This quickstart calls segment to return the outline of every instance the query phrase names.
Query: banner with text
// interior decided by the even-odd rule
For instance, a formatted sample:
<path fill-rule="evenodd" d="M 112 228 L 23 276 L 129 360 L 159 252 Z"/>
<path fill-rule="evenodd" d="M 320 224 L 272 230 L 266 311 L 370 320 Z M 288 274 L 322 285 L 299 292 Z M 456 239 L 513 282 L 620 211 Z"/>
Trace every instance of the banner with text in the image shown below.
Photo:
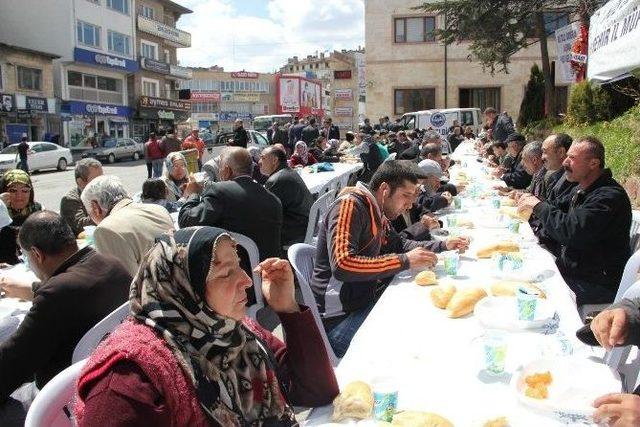
<path fill-rule="evenodd" d="M 578 36 L 580 31 L 580 22 L 575 22 L 566 26 L 556 30 L 555 34 L 557 46 L 557 59 L 555 63 L 555 84 L 562 83 L 568 84 L 576 82 L 576 72 L 571 68 L 572 52 L 572 47 L 575 40 Z"/>
<path fill-rule="evenodd" d="M 640 67 L 640 26 L 640 0 L 611 0 L 593 14 L 590 20 L 587 76 L 589 80 L 607 81 L 624 75 L 635 69 Z"/>

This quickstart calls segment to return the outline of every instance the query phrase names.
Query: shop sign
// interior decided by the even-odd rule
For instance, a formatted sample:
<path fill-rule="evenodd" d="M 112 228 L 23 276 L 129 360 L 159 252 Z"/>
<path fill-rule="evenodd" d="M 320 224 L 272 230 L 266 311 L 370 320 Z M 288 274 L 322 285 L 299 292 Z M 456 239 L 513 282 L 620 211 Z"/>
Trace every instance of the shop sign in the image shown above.
<path fill-rule="evenodd" d="M 196 101 L 210 101 L 219 102 L 221 98 L 221 94 L 217 92 L 210 92 L 202 91 L 194 92 L 196 91 L 191 91 L 190 99 Z"/>
<path fill-rule="evenodd" d="M 0 112 L 10 112 L 14 110 L 15 108 L 15 102 L 14 95 L 10 94 L 0 93 Z"/>
<path fill-rule="evenodd" d="M 132 110 L 127 106 L 104 104 L 92 103 L 77 101 L 69 101 L 62 105 L 61 109 L 66 113 L 70 114 L 85 115 L 102 115 L 117 116 L 130 117 L 132 114 Z"/>
<path fill-rule="evenodd" d="M 239 71 L 241 72 L 231 72 L 231 77 L 234 78 L 245 78 L 256 79 L 259 77 L 259 73 L 255 72 Z"/>
<path fill-rule="evenodd" d="M 334 73 L 334 79 L 350 79 L 352 78 L 352 74 L 351 70 L 335 70 Z"/>
<path fill-rule="evenodd" d="M 74 48 L 74 61 L 86 63 L 133 73 L 139 70 L 137 62 L 129 59 L 79 48 Z"/>
<path fill-rule="evenodd" d="M 352 89 L 335 89 L 334 91 L 334 95 L 336 100 L 352 100 L 353 98 L 353 93 Z"/>
<path fill-rule="evenodd" d="M 170 65 L 170 70 L 169 74 L 173 76 L 185 79 L 191 79 L 192 77 L 192 72 L 190 69 L 183 67 L 175 65 Z"/>
<path fill-rule="evenodd" d="M 26 96 L 26 109 L 31 111 L 48 112 L 47 102 L 47 98 L 34 97 Z"/>
<path fill-rule="evenodd" d="M 344 117 L 353 115 L 353 108 L 351 107 L 336 107 L 335 110 L 335 116 L 340 116 Z"/>
<path fill-rule="evenodd" d="M 140 58 L 140 65 L 143 69 L 154 72 L 164 74 L 170 74 L 170 66 L 169 64 L 144 57 Z"/>
<path fill-rule="evenodd" d="M 187 111 L 191 111 L 191 103 L 188 101 L 177 100 L 158 98 L 145 96 L 141 96 L 139 103 L 141 107 L 170 110 Z"/>
<path fill-rule="evenodd" d="M 189 33 L 148 18 L 142 15 L 137 16 L 138 29 L 142 31 L 165 39 L 183 47 L 191 47 L 191 34 Z"/>
<path fill-rule="evenodd" d="M 172 111 L 159 110 L 157 113 L 159 119 L 170 120 L 175 120 L 175 113 Z"/>
<path fill-rule="evenodd" d="M 236 102 L 258 102 L 260 98 L 259 99 L 259 94 L 253 94 L 235 93 L 232 99 Z"/>

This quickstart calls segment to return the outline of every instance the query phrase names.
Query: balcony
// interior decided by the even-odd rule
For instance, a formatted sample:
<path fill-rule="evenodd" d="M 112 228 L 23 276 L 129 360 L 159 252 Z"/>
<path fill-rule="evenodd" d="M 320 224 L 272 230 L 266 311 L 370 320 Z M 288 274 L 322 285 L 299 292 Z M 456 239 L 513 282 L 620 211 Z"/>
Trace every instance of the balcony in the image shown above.
<path fill-rule="evenodd" d="M 169 44 L 176 47 L 191 47 L 191 34 L 187 32 L 178 29 L 173 26 L 167 25 L 161 22 L 150 19 L 138 13 L 137 18 L 137 24 L 140 31 L 162 38 Z"/>
<path fill-rule="evenodd" d="M 69 99 L 72 100 L 97 102 L 123 105 L 123 98 L 122 93 L 118 92 L 106 91 L 95 89 L 69 86 Z"/>

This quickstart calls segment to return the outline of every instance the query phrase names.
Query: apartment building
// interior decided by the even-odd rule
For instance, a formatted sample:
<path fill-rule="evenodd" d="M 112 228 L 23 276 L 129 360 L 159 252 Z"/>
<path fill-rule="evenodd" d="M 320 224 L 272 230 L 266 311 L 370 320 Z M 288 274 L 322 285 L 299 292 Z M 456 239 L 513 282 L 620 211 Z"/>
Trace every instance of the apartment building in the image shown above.
<path fill-rule="evenodd" d="M 366 111 L 374 124 L 378 117 L 386 115 L 398 117 L 407 112 L 433 108 L 476 107 L 483 109 L 491 105 L 501 111 L 506 111 L 516 119 L 533 63 L 541 64 L 540 47 L 537 43 L 512 56 L 508 74 L 498 72 L 493 76 L 483 70 L 480 64 L 468 60 L 468 43 L 449 45 L 446 50 L 444 45 L 434 39 L 433 29 L 443 25 L 442 17 L 425 14 L 412 9 L 417 3 L 412 0 L 399 0 L 391 2 L 383 0 L 369 0 L 365 2 L 366 78 Z M 547 33 L 551 35 L 556 29 L 568 24 L 569 16 L 551 12 L 547 14 Z M 567 86 L 559 86 L 557 92 L 557 102 L 561 110 L 566 107 Z M 550 59 L 556 58 L 556 44 L 552 35 L 548 40 Z"/>

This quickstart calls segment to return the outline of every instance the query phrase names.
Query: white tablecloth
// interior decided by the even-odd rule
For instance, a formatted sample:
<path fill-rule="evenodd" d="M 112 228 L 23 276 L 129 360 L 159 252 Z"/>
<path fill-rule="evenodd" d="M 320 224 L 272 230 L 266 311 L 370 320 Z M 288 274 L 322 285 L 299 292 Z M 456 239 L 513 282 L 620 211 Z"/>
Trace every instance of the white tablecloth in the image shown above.
<path fill-rule="evenodd" d="M 515 393 L 509 384 L 510 374 L 498 379 L 483 374 L 482 335 L 485 330 L 473 314 L 464 318 L 451 319 L 446 316 L 446 312 L 433 306 L 430 299 L 431 287 L 419 287 L 413 280 L 415 270 L 397 274 L 355 336 L 344 358 L 336 369 L 336 374 L 341 387 L 356 379 L 372 384 L 382 376 L 390 376 L 399 391 L 398 409 L 434 412 L 446 417 L 456 426 L 479 426 L 492 417 L 507 416 L 512 426 L 548 426 L 561 425 L 554 420 L 533 412 L 519 404 Z M 543 357 L 561 357 L 569 354 L 582 358 L 601 356 L 602 352 L 580 343 L 575 337 L 575 332 L 581 325 L 572 293 L 560 275 L 550 254 L 538 246 L 528 224 L 522 224 L 518 236 L 505 229 L 475 228 L 465 232 L 473 238 L 470 249 L 461 259 L 458 277 L 450 278 L 445 275 L 441 263 L 435 268 L 440 283 L 452 283 L 459 289 L 472 286 L 488 287 L 497 280 L 492 277 L 494 270 L 492 260 L 477 260 L 472 257 L 478 247 L 504 237 L 521 242 L 527 266 L 546 272 L 546 279 L 539 284 L 546 292 L 559 317 L 557 327 L 545 331 L 508 333 L 507 373 L 512 373 L 520 366 Z M 477 222 L 499 215 L 489 200 L 463 200 L 463 212 L 458 214 Z M 493 183 L 486 180 L 480 164 L 468 156 L 466 172 L 471 183 L 483 182 L 484 190 L 490 189 Z M 304 425 L 322 425 L 330 421 L 332 407 L 315 408 Z M 457 173 L 454 167 L 451 174 L 454 182 Z"/>
<path fill-rule="evenodd" d="M 0 342 L 6 340 L 17 328 L 32 305 L 30 301 L 23 301 L 16 298 L 1 297 L 0 300 Z M 18 264 L 12 268 L 0 271 L 0 276 L 17 276 L 21 278 L 26 278 L 31 281 L 39 280 L 32 271 L 26 271 L 23 264 Z"/>
<path fill-rule="evenodd" d="M 306 167 L 301 171 L 301 175 L 308 188 L 311 193 L 318 193 L 321 189 L 345 176 L 362 169 L 363 165 L 362 163 L 332 163 L 335 170 L 333 171 L 311 173 Z"/>

